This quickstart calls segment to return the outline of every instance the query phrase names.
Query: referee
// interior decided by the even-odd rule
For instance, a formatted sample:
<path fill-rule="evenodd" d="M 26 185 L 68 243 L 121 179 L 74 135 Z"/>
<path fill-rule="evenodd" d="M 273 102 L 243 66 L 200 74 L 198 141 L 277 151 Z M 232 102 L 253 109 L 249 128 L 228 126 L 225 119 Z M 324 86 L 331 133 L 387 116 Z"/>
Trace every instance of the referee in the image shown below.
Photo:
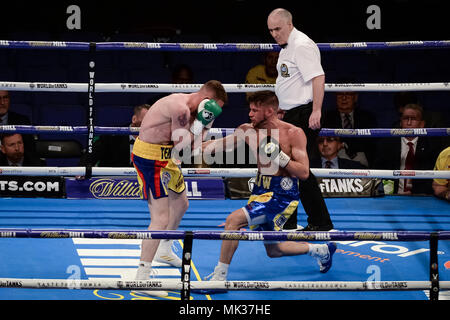
<path fill-rule="evenodd" d="M 303 129 L 307 138 L 307 150 L 310 160 L 319 156 L 316 140 L 321 126 L 321 111 L 324 94 L 325 75 L 320 62 L 320 52 L 316 44 L 305 34 L 294 28 L 292 21 L 292 14 L 285 9 L 279 8 L 272 11 L 269 15 L 267 21 L 269 32 L 281 48 L 277 65 L 278 74 L 275 86 L 275 91 L 279 101 L 279 106 L 284 112 L 283 120 Z M 327 208 L 315 177 L 310 170 L 308 179 L 304 181 L 300 180 L 299 188 L 301 201 L 308 218 L 308 225 L 302 230 L 309 231 L 327 231 L 334 228 Z M 285 225 L 285 229 L 297 229 L 297 215 L 293 214 Z"/>

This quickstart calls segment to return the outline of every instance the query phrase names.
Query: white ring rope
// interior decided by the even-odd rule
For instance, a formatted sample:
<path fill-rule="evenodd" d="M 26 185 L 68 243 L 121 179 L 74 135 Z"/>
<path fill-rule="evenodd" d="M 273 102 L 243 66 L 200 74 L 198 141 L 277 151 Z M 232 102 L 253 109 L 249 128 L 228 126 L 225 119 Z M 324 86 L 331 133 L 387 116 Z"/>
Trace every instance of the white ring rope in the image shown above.
<path fill-rule="evenodd" d="M 359 83 L 325 84 L 325 92 L 341 92 L 345 91 L 366 92 L 384 92 L 407 91 L 446 91 L 450 90 L 449 82 L 441 82 L 427 83 Z M 95 92 L 101 92 L 105 93 L 114 92 L 144 93 L 193 92 L 200 90 L 201 84 L 173 84 L 155 83 L 151 84 L 139 83 L 95 83 Z M 0 90 L 17 91 L 48 92 L 79 92 L 86 93 L 89 85 L 85 83 L 70 83 L 48 82 L 9 82 L 0 80 Z M 271 84 L 223 84 L 226 91 L 230 93 L 238 93 L 253 92 L 261 90 L 274 90 L 275 85 Z"/>
<path fill-rule="evenodd" d="M 429 290 L 431 287 L 431 281 L 377 281 L 369 282 L 347 281 L 256 281 L 253 280 L 249 281 L 190 281 L 190 290 L 209 290 L 213 289 L 241 291 L 266 290 L 273 291 L 277 290 L 290 291 L 355 291 L 378 290 L 382 291 L 399 290 Z M 119 280 L 101 279 L 97 280 L 65 279 L 40 279 L 0 278 L 0 287 L 17 288 L 60 289 L 105 289 L 128 290 L 182 290 L 184 282 L 177 280 L 164 279 L 158 280 Z M 439 285 L 440 289 L 450 289 L 450 281 L 439 281 Z"/>
<path fill-rule="evenodd" d="M 409 179 L 450 179 L 450 171 L 426 170 L 384 170 L 340 169 L 311 168 L 312 173 L 318 177 L 349 178 L 371 178 L 394 179 L 408 178 Z M 0 175 L 7 176 L 7 175 L 24 176 L 84 176 L 86 173 L 86 167 L 0 167 Z M 185 177 L 255 177 L 259 169 L 254 168 L 183 168 L 182 172 Z M 92 167 L 92 176 L 133 176 L 137 173 L 134 168 L 97 167 Z"/>

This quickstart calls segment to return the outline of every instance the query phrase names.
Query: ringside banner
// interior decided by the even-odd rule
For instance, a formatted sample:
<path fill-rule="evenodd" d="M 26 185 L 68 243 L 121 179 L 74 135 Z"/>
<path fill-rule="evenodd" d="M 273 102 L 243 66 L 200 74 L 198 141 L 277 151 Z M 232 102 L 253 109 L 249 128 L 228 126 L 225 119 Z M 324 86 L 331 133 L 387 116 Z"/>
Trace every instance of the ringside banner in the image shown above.
<path fill-rule="evenodd" d="M 317 177 L 317 181 L 322 194 L 324 198 L 335 197 L 371 197 L 384 196 L 384 187 L 381 179 L 375 178 L 365 178 L 361 177 L 351 178 L 323 178 Z M 229 178 L 225 180 L 227 191 L 227 195 L 232 199 L 247 199 L 251 194 L 251 189 L 254 182 L 254 178 L 249 179 L 247 178 Z"/>
<path fill-rule="evenodd" d="M 381 179 L 368 178 L 317 178 L 318 183 L 321 191 L 324 197 L 370 197 L 383 196 L 384 194 L 383 185 Z"/>
<path fill-rule="evenodd" d="M 47 176 L 0 176 L 0 197 L 33 197 L 56 198 L 65 198 L 65 189 L 63 177 Z"/>
<path fill-rule="evenodd" d="M 65 178 L 67 199 L 86 199 L 90 198 L 97 199 L 140 199 L 139 186 L 136 177 L 130 177 L 122 176 L 120 177 L 101 177 L 82 180 L 78 180 L 74 178 Z M 224 185 L 221 178 L 189 178 L 185 177 L 186 190 L 188 199 L 225 199 Z"/>

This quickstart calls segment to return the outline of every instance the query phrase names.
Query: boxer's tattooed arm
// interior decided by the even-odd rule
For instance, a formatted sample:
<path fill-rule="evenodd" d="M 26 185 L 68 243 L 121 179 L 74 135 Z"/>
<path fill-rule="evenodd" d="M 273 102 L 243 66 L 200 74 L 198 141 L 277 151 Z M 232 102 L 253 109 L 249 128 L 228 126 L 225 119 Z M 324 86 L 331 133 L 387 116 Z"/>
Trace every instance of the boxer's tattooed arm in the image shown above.
<path fill-rule="evenodd" d="M 184 127 L 188 124 L 188 120 L 186 114 L 182 114 L 184 115 L 180 115 L 178 118 L 179 125 L 182 127 Z"/>

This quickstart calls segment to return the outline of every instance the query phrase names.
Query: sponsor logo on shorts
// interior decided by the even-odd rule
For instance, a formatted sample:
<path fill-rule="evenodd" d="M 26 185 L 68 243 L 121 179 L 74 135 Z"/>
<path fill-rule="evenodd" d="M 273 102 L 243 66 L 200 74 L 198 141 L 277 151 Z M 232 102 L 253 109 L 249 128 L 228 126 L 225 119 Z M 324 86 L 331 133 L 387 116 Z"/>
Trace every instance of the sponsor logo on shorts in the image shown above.
<path fill-rule="evenodd" d="M 166 172 L 163 172 L 161 179 L 162 180 L 162 184 L 163 184 L 165 188 L 167 188 L 169 183 L 171 179 L 171 175 L 168 171 L 164 171 Z"/>
<path fill-rule="evenodd" d="M 287 191 L 292 189 L 293 185 L 293 181 L 292 179 L 288 177 L 285 177 L 281 179 L 280 185 L 283 190 Z"/>

